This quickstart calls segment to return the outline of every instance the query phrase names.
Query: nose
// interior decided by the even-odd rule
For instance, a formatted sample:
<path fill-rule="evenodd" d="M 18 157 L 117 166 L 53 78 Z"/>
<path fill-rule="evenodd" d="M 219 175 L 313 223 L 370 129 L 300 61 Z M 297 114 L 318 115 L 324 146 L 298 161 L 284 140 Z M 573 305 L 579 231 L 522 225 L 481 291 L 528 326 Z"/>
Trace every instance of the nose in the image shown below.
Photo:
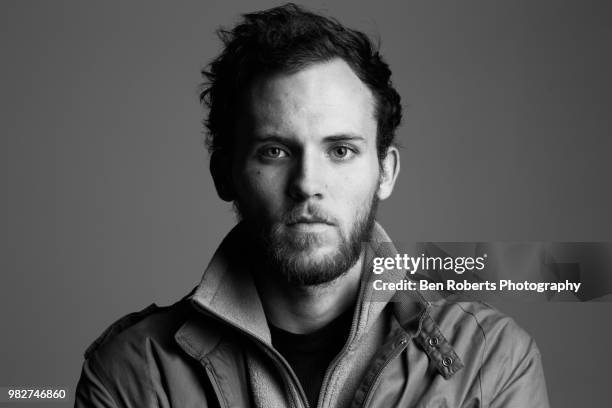
<path fill-rule="evenodd" d="M 290 177 L 288 189 L 289 196 L 297 202 L 305 201 L 312 198 L 319 199 L 323 198 L 324 181 L 323 178 L 325 169 L 323 163 L 320 163 L 314 152 L 303 151 L 299 158 L 295 162 Z"/>

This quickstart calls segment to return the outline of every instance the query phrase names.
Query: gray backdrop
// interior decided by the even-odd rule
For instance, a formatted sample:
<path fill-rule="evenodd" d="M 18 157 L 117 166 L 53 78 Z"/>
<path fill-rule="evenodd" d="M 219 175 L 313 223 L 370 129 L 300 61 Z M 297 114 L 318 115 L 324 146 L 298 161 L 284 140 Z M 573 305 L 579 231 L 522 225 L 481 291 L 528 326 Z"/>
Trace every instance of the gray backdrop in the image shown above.
<path fill-rule="evenodd" d="M 80 372 L 83 351 L 112 320 L 152 303 L 168 304 L 185 295 L 196 283 L 218 243 L 234 222 L 230 207 L 217 198 L 210 179 L 201 126 L 202 111 L 197 102 L 198 71 L 221 48 L 213 32 L 219 24 L 232 24 L 240 13 L 279 4 L 271 1 L 105 2 L 4 0 L 0 5 L 1 48 L 0 231 L 2 281 L 0 285 L 1 346 L 0 385 L 56 385 L 73 389 Z M 308 5 L 338 17 L 345 23 L 379 36 L 405 106 L 405 119 L 398 135 L 402 148 L 402 172 L 393 197 L 382 205 L 379 220 L 397 241 L 611 241 L 610 143 L 612 95 L 612 9 L 607 1 L 490 1 L 434 2 L 313 2 Z M 542 351 L 553 407 L 604 405 L 609 392 L 612 303 L 550 303 L 499 305 L 534 336 Z"/>

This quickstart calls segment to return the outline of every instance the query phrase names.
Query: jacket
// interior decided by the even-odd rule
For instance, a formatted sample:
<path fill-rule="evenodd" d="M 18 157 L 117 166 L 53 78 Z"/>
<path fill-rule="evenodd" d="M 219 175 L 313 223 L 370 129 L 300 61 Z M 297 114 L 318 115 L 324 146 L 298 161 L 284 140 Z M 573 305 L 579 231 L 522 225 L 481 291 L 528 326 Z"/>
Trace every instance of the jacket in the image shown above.
<path fill-rule="evenodd" d="M 75 396 L 75 407 L 257 407 L 262 408 L 309 407 L 296 375 L 286 361 L 272 346 L 266 318 L 245 257 L 242 227 L 238 224 L 223 241 L 207 268 L 199 285 L 184 299 L 168 307 L 151 306 L 140 312 L 130 314 L 113 324 L 88 348 Z M 382 292 L 373 290 L 371 269 L 365 266 L 359 296 L 347 342 L 326 372 L 319 397 L 318 407 L 491 407 L 543 408 L 549 406 L 540 354 L 534 340 L 512 320 L 484 303 L 454 301 L 450 298 L 437 298 L 415 291 Z M 394 257 L 396 251 L 383 229 L 376 223 L 367 251 L 368 261 L 374 256 Z M 375 277 L 391 282 L 404 279 L 405 271 L 390 271 Z"/>

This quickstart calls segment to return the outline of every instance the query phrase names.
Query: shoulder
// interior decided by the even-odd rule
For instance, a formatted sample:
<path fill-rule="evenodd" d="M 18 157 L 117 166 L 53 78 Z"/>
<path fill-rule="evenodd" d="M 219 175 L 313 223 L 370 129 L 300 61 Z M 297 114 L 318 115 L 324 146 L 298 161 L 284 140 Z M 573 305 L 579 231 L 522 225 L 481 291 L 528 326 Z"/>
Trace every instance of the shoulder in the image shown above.
<path fill-rule="evenodd" d="M 128 330 L 133 326 L 148 318 L 152 315 L 159 312 L 161 308 L 154 303 L 139 311 L 130 313 L 118 319 L 102 332 L 86 349 L 84 355 L 85 359 L 87 359 L 95 353 L 101 346 L 105 345 L 114 339 L 118 335 Z"/>
<path fill-rule="evenodd" d="M 463 363 L 462 376 L 473 381 L 480 390 L 480 400 L 486 401 L 485 406 L 529 406 L 548 407 L 546 387 L 540 352 L 533 338 L 513 319 L 486 303 L 478 301 L 472 302 L 454 301 L 450 298 L 430 303 L 430 314 Z"/>
<path fill-rule="evenodd" d="M 105 330 L 99 336 L 84 352 L 85 360 L 100 371 L 102 375 L 106 374 L 111 376 L 119 370 L 138 371 L 145 368 L 150 352 L 155 349 L 174 350 L 174 334 L 192 313 L 192 308 L 186 300 L 182 300 L 170 306 L 162 307 L 153 304 L 139 311 L 127 314 L 114 322 Z"/>
<path fill-rule="evenodd" d="M 430 314 L 442 332 L 453 346 L 465 364 L 481 369 L 493 368 L 497 373 L 505 366 L 509 371 L 520 365 L 527 360 L 540 359 L 540 352 L 533 338 L 513 319 L 485 302 L 455 301 L 451 299 L 445 299 L 431 303 Z"/>
<path fill-rule="evenodd" d="M 511 340 L 520 344 L 530 343 L 532 340 L 528 333 L 518 325 L 514 319 L 501 312 L 491 305 L 481 301 L 454 301 L 451 297 L 430 303 L 430 312 L 432 317 L 443 330 L 470 336 L 475 340 L 479 339 L 483 341 L 492 342 L 496 340 Z"/>
<path fill-rule="evenodd" d="M 208 388 L 200 390 L 195 384 L 200 384 L 195 369 L 200 368 L 177 340 L 177 334 L 191 322 L 197 321 L 202 340 L 216 337 L 216 327 L 212 319 L 208 318 L 193 307 L 189 299 L 184 299 L 170 306 L 162 307 L 152 305 L 140 311 L 128 314 L 111 324 L 87 349 L 80 379 L 75 392 L 76 407 L 95 406 L 156 406 L 160 395 L 181 394 L 189 391 L 192 398 L 198 398 L 198 402 L 206 406 Z M 172 389 L 167 389 L 169 377 L 173 383 Z"/>

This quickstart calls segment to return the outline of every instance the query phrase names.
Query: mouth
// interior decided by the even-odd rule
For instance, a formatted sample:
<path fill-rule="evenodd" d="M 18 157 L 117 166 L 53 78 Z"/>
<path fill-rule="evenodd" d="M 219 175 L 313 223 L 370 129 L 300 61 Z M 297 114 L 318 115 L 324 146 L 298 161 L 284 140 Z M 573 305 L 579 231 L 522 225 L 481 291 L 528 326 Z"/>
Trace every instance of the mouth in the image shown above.
<path fill-rule="evenodd" d="M 321 217 L 311 216 L 301 216 L 296 218 L 289 220 L 286 224 L 290 226 L 298 224 L 318 224 L 333 225 L 330 221 L 326 219 Z"/>
<path fill-rule="evenodd" d="M 326 219 L 318 217 L 309 217 L 303 216 L 291 220 L 285 224 L 291 229 L 307 232 L 317 232 L 322 231 L 334 225 Z"/>

